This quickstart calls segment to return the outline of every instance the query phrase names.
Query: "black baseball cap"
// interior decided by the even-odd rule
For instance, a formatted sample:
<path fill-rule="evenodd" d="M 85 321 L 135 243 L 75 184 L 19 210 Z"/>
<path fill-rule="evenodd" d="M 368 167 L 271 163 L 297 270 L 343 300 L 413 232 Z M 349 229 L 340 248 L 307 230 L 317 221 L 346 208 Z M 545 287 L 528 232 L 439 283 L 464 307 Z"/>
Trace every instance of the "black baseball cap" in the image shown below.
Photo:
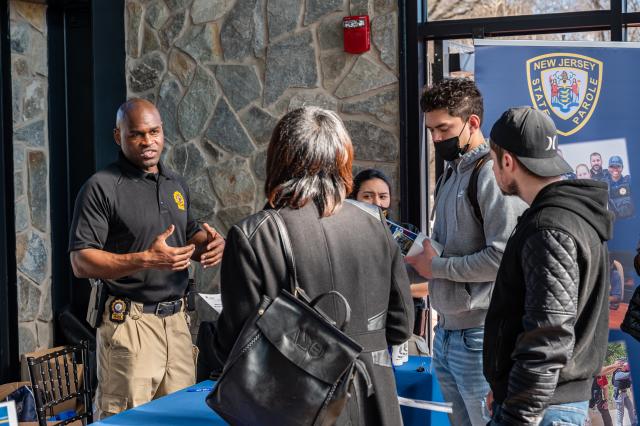
<path fill-rule="evenodd" d="M 490 140 L 504 149 L 516 155 L 518 159 L 525 167 L 538 176 L 547 177 L 557 176 L 573 172 L 572 168 L 561 156 L 558 152 L 557 131 L 554 122 L 548 115 L 541 111 L 528 106 L 511 108 L 504 112 L 500 118 L 494 123 L 490 133 Z"/>

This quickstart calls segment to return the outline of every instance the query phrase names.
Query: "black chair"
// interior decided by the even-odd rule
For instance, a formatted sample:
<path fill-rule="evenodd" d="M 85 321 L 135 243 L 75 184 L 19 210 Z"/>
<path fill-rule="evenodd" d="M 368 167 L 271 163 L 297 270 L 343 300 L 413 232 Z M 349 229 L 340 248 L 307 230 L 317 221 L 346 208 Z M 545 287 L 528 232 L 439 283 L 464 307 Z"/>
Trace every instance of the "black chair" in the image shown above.
<path fill-rule="evenodd" d="M 90 369 L 88 365 L 88 342 L 83 340 L 80 344 L 67 346 L 38 357 L 28 357 L 27 362 L 32 386 L 34 394 L 39 425 L 47 426 L 47 417 L 53 416 L 53 408 L 71 400 L 76 414 L 61 421 L 55 425 L 66 425 L 79 420 L 85 425 L 93 422 L 92 392 Z"/>

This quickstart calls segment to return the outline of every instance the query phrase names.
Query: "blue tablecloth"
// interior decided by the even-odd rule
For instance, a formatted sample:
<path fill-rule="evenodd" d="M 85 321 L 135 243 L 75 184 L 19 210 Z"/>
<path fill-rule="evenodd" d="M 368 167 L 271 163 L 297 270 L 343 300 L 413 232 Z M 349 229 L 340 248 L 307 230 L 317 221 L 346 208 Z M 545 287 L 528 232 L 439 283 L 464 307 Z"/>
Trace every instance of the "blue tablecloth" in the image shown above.
<path fill-rule="evenodd" d="M 426 357 L 410 356 L 409 361 L 402 365 L 395 368 L 396 384 L 398 395 L 408 398 L 430 401 L 440 402 L 444 401 L 436 379 L 431 366 L 431 357 Z M 401 408 L 404 426 L 414 425 L 449 426 L 448 416 L 444 413 L 402 406 Z"/>
<path fill-rule="evenodd" d="M 163 397 L 93 424 L 98 425 L 116 425 L 120 426 L 141 425 L 170 425 L 175 426 L 179 425 L 200 426 L 225 425 L 228 424 L 206 405 L 205 398 L 214 385 L 213 381 L 204 381 L 188 388 Z"/>
<path fill-rule="evenodd" d="M 137 425 L 181 425 L 198 426 L 227 425 L 224 421 L 203 402 L 208 392 L 215 384 L 211 381 L 204 381 L 188 388 L 124 412 L 93 424 L 98 425 L 124 426 Z M 442 397 L 434 377 L 431 373 L 431 358 L 411 356 L 407 363 L 395 368 L 398 394 L 408 398 L 436 401 L 442 401 Z M 407 407 L 402 407 L 402 413 L 405 426 L 443 426 L 449 424 L 445 414 Z M 423 367 L 425 371 L 418 371 L 419 367 Z"/>

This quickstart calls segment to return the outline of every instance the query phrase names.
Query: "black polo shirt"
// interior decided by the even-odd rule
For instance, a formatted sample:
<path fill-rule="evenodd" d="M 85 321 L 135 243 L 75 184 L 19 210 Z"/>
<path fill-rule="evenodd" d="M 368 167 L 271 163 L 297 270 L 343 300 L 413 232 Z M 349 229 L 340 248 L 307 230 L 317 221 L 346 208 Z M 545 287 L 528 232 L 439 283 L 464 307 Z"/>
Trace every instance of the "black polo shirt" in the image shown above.
<path fill-rule="evenodd" d="M 166 242 L 171 247 L 182 247 L 201 229 L 191 215 L 188 188 L 183 179 L 160 163 L 158 175 L 147 173 L 137 168 L 120 153 L 119 160 L 93 175 L 81 188 L 76 201 L 73 220 L 70 232 L 69 251 L 94 248 L 117 254 L 141 252 L 149 248 L 155 238 L 172 224 L 176 228 Z M 141 271 L 119 279 L 106 281 L 111 294 L 144 303 L 152 303 L 171 300 L 184 296 L 188 281 L 188 271 L 154 270 Z"/>

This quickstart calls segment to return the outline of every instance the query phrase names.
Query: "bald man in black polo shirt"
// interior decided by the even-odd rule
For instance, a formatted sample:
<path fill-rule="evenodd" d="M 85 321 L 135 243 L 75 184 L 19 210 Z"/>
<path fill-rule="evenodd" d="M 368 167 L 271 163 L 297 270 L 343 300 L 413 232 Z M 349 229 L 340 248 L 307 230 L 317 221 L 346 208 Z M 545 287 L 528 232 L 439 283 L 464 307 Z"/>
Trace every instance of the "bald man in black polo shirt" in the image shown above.
<path fill-rule="evenodd" d="M 160 159 L 164 143 L 161 118 L 154 105 L 142 99 L 131 99 L 119 107 L 113 136 L 121 149 L 118 161 L 92 176 L 81 189 L 76 202 L 70 237 L 70 258 L 74 273 L 78 278 L 100 278 L 106 283 L 109 293 L 102 321 L 97 333 L 98 385 L 95 402 L 97 419 L 107 417 L 195 383 L 195 370 L 192 343 L 185 312 L 185 293 L 188 283 L 188 267 L 192 259 L 198 261 L 206 268 L 220 263 L 225 240 L 206 223 L 201 228 L 191 215 L 189 192 L 186 181 L 163 165 Z"/>

